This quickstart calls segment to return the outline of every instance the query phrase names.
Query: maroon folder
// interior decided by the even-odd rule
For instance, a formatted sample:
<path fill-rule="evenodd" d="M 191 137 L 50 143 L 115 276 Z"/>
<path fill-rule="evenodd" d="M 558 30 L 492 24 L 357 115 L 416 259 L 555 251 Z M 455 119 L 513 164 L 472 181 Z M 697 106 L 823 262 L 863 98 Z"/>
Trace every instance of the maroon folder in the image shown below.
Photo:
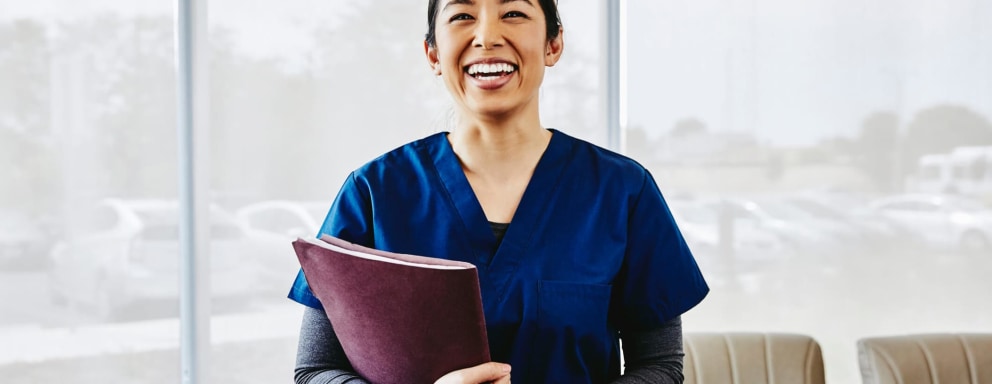
<path fill-rule="evenodd" d="M 317 239 L 297 239 L 293 244 L 310 288 L 323 305 L 348 358 L 357 373 L 374 384 L 409 384 L 432 383 L 448 372 L 489 362 L 490 358 L 477 271 L 472 264 L 441 259 L 385 252 L 364 247 L 328 236 Z"/>

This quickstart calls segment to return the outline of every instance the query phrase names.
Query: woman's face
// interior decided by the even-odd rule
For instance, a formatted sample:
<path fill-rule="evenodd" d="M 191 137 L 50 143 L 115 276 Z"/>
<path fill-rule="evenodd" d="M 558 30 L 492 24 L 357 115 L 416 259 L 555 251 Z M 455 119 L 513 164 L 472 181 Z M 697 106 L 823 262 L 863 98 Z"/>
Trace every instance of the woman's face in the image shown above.
<path fill-rule="evenodd" d="M 555 39 L 548 41 L 544 15 L 537 0 L 438 0 L 441 2 L 435 29 L 436 39 L 435 47 L 425 46 L 428 59 L 435 73 L 441 75 L 449 91 L 457 102 L 469 112 L 492 117 L 506 116 L 537 102 L 539 88 L 543 80 L 545 66 L 553 66 L 561 55 L 563 44 L 561 32 Z"/>

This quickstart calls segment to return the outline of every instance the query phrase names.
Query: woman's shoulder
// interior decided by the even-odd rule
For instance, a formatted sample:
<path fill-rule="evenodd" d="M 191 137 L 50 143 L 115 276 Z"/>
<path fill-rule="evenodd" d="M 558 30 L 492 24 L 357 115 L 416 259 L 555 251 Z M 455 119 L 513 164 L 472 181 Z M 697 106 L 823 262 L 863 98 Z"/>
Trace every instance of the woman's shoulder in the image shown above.
<path fill-rule="evenodd" d="M 353 172 L 355 176 L 361 179 L 380 179 L 388 177 L 407 176 L 415 176 L 423 170 L 425 150 L 435 147 L 445 138 L 446 132 L 439 132 L 404 144 L 386 152 L 361 166 Z"/>
<path fill-rule="evenodd" d="M 597 175 L 610 178 L 619 177 L 627 182 L 623 184 L 634 184 L 638 186 L 642 183 L 646 177 L 650 177 L 649 171 L 639 162 L 627 156 L 585 140 L 556 131 L 564 139 L 570 142 L 573 154 L 572 160 L 584 174 L 591 169 Z"/>

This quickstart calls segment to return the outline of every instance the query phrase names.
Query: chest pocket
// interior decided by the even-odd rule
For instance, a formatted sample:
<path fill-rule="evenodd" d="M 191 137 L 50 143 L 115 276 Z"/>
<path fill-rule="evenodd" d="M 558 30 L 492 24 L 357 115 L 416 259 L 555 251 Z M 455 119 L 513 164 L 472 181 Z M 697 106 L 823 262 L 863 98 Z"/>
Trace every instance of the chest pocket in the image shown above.
<path fill-rule="evenodd" d="M 535 345 L 540 353 L 535 356 L 547 356 L 548 362 L 542 381 L 550 383 L 597 383 L 606 381 L 613 343 L 607 320 L 612 286 L 606 285 L 551 281 L 540 281 L 538 285 L 538 330 Z"/>

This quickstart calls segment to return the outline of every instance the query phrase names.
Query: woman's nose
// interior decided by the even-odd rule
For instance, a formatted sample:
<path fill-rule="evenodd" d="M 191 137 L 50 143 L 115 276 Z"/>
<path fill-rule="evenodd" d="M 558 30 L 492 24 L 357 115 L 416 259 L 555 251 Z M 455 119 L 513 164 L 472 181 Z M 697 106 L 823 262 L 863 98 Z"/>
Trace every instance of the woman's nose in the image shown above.
<path fill-rule="evenodd" d="M 473 42 L 473 46 L 478 48 L 489 49 L 503 45 L 503 41 L 500 22 L 499 18 L 489 12 L 481 15 L 478 21 Z"/>

